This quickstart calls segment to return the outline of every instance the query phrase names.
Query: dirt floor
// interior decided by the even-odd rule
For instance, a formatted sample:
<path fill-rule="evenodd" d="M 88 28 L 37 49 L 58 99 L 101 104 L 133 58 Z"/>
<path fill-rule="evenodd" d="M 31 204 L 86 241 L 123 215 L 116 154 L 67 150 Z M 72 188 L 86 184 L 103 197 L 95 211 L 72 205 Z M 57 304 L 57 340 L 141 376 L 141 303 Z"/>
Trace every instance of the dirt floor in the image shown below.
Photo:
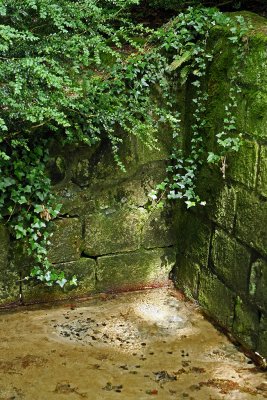
<path fill-rule="evenodd" d="M 207 321 L 193 304 L 182 301 L 178 293 L 172 289 L 164 288 L 110 296 L 102 296 L 96 299 L 40 309 L 0 312 L 0 400 L 53 400 L 78 399 L 101 400 L 105 399 L 142 400 L 154 398 L 160 400 L 176 399 L 199 400 L 234 400 L 267 399 L 267 374 L 257 369 L 254 364 Z"/>

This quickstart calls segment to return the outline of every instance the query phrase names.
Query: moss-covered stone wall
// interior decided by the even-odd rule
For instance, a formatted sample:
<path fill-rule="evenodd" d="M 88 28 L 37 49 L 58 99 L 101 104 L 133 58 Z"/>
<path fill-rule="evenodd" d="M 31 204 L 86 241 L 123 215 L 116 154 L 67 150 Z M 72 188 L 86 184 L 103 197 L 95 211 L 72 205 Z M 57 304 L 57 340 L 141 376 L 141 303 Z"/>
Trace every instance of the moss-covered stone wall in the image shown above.
<path fill-rule="evenodd" d="M 202 169 L 198 188 L 202 198 L 208 202 L 205 209 L 189 211 L 183 210 L 178 224 L 178 258 L 175 270 L 175 281 L 177 286 L 183 289 L 188 296 L 195 298 L 206 311 L 221 325 L 227 329 L 245 346 L 267 357 L 267 20 L 246 12 L 253 25 L 247 44 L 247 54 L 244 64 L 243 74 L 240 78 L 241 91 L 238 101 L 237 119 L 238 131 L 242 133 L 244 142 L 240 152 L 227 157 L 226 180 L 223 179 L 219 168 L 210 167 Z M 231 57 L 226 45 L 223 32 L 217 33 L 211 45 L 216 47 L 216 55 L 209 71 L 207 82 L 210 99 L 208 114 L 209 128 L 207 132 L 208 140 L 212 140 L 221 127 L 224 107 L 227 102 Z"/>
<path fill-rule="evenodd" d="M 21 295 L 24 302 L 40 301 L 81 296 L 104 291 L 125 290 L 165 284 L 169 281 L 169 274 L 175 264 L 175 238 L 171 210 L 150 210 L 148 206 L 148 193 L 164 178 L 166 166 L 165 161 L 170 150 L 170 140 L 165 132 L 158 140 L 158 150 L 150 150 L 134 138 L 126 141 L 122 147 L 120 156 L 128 172 L 123 172 L 114 162 L 109 143 L 104 141 L 93 148 L 83 147 L 59 149 L 55 144 L 48 169 L 54 184 L 54 191 L 57 196 L 58 202 L 63 204 L 60 217 L 51 223 L 53 234 L 48 256 L 54 267 L 70 278 L 75 273 L 78 279 L 78 287 L 50 288 L 32 281 L 18 282 L 28 275 L 32 267 L 31 261 L 24 256 L 21 250 L 9 236 L 4 226 L 0 226 L 0 303 L 4 304 L 19 300 Z"/>

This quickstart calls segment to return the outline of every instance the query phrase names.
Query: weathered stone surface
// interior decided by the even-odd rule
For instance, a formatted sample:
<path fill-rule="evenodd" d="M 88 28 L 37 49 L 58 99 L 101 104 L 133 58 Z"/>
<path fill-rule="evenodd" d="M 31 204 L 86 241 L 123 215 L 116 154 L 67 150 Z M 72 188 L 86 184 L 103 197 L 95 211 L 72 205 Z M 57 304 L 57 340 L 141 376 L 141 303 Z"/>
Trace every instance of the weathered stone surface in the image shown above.
<path fill-rule="evenodd" d="M 213 274 L 206 271 L 203 271 L 200 276 L 200 280 L 199 293 L 198 300 L 200 304 L 208 314 L 224 327 L 231 329 L 233 323 L 234 315 L 235 298 L 235 294 L 220 281 L 217 276 Z"/>
<path fill-rule="evenodd" d="M 235 308 L 235 317 L 233 325 L 233 331 L 236 337 L 240 340 L 242 344 L 251 349 L 255 350 L 256 348 L 257 339 L 259 327 L 259 315 L 257 309 L 256 309 L 250 305 L 244 303 L 238 296 Z"/>
<path fill-rule="evenodd" d="M 68 184 L 61 186 L 63 185 L 54 186 L 53 191 L 57 197 L 58 201 L 62 206 L 60 212 L 65 215 L 76 216 L 79 214 L 83 214 L 83 210 L 89 206 L 86 201 L 86 197 L 81 188 L 74 184 L 70 182 Z"/>
<path fill-rule="evenodd" d="M 201 266 L 207 266 L 209 256 L 211 236 L 211 230 L 210 226 L 204 223 L 195 215 L 189 212 L 187 212 L 181 222 L 182 223 L 177 231 L 177 248 L 178 254 L 186 254 L 189 260 L 190 259 Z"/>
<path fill-rule="evenodd" d="M 218 197 L 215 205 L 214 212 L 212 219 L 219 225 L 230 232 L 234 231 L 233 230 L 235 217 L 236 207 L 236 191 L 234 187 L 225 185 L 221 190 Z"/>
<path fill-rule="evenodd" d="M 51 244 L 49 248 L 48 255 L 49 260 L 53 263 L 60 263 L 78 260 L 80 256 L 81 252 L 82 234 L 82 228 L 80 220 L 77 218 L 63 218 L 53 222 L 53 235 L 51 239 Z"/>
<path fill-rule="evenodd" d="M 249 291 L 253 301 L 261 308 L 267 312 L 267 261 L 262 259 L 258 259 L 252 266 L 251 271 Z"/>
<path fill-rule="evenodd" d="M 93 214 L 85 217 L 85 229 L 84 252 L 90 256 L 96 256 L 113 253 L 132 251 L 137 250 L 140 246 L 141 231 L 144 221 L 147 216 L 146 210 L 142 208 L 132 210 L 130 209 L 117 210 L 108 209 L 101 214 Z"/>
<path fill-rule="evenodd" d="M 255 195 L 244 190 L 239 190 L 237 196 L 237 207 L 236 230 L 236 234 L 239 239 L 260 252 L 262 255 L 267 256 L 267 228 L 266 230 L 267 222 L 267 201 L 259 200 Z"/>
<path fill-rule="evenodd" d="M 175 236 L 173 220 L 173 216 L 171 210 L 160 210 L 156 209 L 148 213 L 147 218 L 143 226 L 141 243 L 143 247 L 147 249 L 151 248 L 160 247 L 165 247 L 170 246 L 175 244 Z"/>
<path fill-rule="evenodd" d="M 25 282 L 23 285 L 23 299 L 25 303 L 37 301 L 48 301 L 66 299 L 70 297 L 74 297 L 85 296 L 96 291 L 96 261 L 93 259 L 83 257 L 76 261 L 52 265 L 59 272 L 63 271 L 67 279 L 71 279 L 73 275 L 77 275 L 77 286 L 71 286 L 67 283 L 62 290 L 58 285 L 50 287 L 40 284 L 37 282 Z"/>
<path fill-rule="evenodd" d="M 263 314 L 265 315 L 262 315 L 260 323 L 259 338 L 257 349 L 257 350 L 259 353 L 260 354 L 267 359 L 267 314 Z"/>
<path fill-rule="evenodd" d="M 118 290 L 140 288 L 152 285 L 156 285 L 167 284 L 169 274 L 175 263 L 175 250 L 172 248 L 167 248 L 165 249 L 141 250 L 131 253 L 126 253 L 100 257 L 98 258 L 97 279 L 97 289 L 106 291 L 113 290 Z"/>
<path fill-rule="evenodd" d="M 174 279 L 176 287 L 183 291 L 188 298 L 194 299 L 198 299 L 198 294 L 199 278 L 201 269 L 199 265 L 184 256 L 181 259 L 178 257 L 177 265 L 176 265 L 174 273 Z"/>
<path fill-rule="evenodd" d="M 221 230 L 216 230 L 212 242 L 212 259 L 215 271 L 222 280 L 231 288 L 239 293 L 246 293 L 247 291 L 248 282 L 250 270 L 250 265 L 251 253 L 242 245 L 223 231 Z"/>
<path fill-rule="evenodd" d="M 0 224 L 0 303 L 7 303 L 18 299 L 19 292 L 19 288 L 18 281 L 20 278 L 19 272 L 15 265 L 9 262 L 9 256 L 8 258 L 9 249 L 10 245 L 8 232 L 4 226 Z"/>
<path fill-rule="evenodd" d="M 261 195 L 267 197 L 267 146 L 262 146 L 260 152 L 259 170 L 258 185 L 258 190 Z"/>
<path fill-rule="evenodd" d="M 249 188 L 255 188 L 256 184 L 257 173 L 258 165 L 258 157 L 259 147 L 256 141 L 244 141 L 237 155 L 236 153 L 229 157 L 227 162 L 229 166 L 227 170 L 227 176 L 234 180 L 243 184 Z"/>

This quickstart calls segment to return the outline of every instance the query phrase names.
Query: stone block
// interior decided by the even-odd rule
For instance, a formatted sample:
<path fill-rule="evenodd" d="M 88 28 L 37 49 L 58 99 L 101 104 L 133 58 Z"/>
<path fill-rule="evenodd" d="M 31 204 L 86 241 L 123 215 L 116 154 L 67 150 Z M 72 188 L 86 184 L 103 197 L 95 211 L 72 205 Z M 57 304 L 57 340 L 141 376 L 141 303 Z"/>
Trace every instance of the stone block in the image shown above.
<path fill-rule="evenodd" d="M 38 284 L 38 281 L 30 282 L 25 282 L 23 285 L 23 296 L 24 302 L 43 301 L 48 301 L 66 299 L 73 297 L 82 297 L 96 291 L 96 261 L 93 259 L 83 257 L 76 261 L 52 265 L 59 272 L 63 271 L 67 279 L 71 279 L 73 275 L 77 275 L 77 286 L 71 286 L 67 283 L 62 289 L 57 284 L 52 287 L 49 287 L 42 284 Z"/>
<path fill-rule="evenodd" d="M 266 230 L 267 222 L 267 201 L 262 200 L 257 197 L 252 193 L 239 189 L 237 195 L 237 206 L 236 229 L 236 235 L 240 240 L 244 242 L 249 246 L 255 249 L 264 256 L 267 256 L 267 228 Z"/>
<path fill-rule="evenodd" d="M 92 256 L 96 256 L 114 253 L 133 251 L 137 250 L 140 246 L 141 233 L 143 224 L 147 216 L 147 211 L 141 207 L 136 209 L 108 210 L 105 210 L 101 213 L 89 215 L 85 217 L 85 229 L 84 252 L 87 255 Z"/>
<path fill-rule="evenodd" d="M 235 316 L 233 326 L 233 332 L 236 338 L 246 347 L 255 351 L 256 347 L 259 328 L 259 314 L 257 310 L 249 304 L 245 304 L 239 296 L 236 301 L 235 312 Z"/>
<path fill-rule="evenodd" d="M 258 186 L 258 191 L 262 196 L 267 197 L 267 146 L 261 146 L 259 163 L 259 167 Z"/>
<path fill-rule="evenodd" d="M 267 260 L 259 259 L 252 264 L 249 289 L 250 295 L 252 299 L 258 306 L 260 308 L 267 312 Z"/>
<path fill-rule="evenodd" d="M 142 238 L 141 243 L 143 247 L 147 249 L 151 248 L 171 246 L 175 244 L 175 236 L 173 220 L 173 216 L 171 210 L 162 210 L 156 209 L 148 213 L 147 218 L 144 224 L 142 232 Z"/>
<path fill-rule="evenodd" d="M 227 157 L 227 161 L 228 167 L 226 172 L 227 176 L 235 181 L 243 184 L 249 188 L 255 188 L 256 184 L 257 173 L 258 165 L 258 159 L 259 145 L 254 141 L 247 141 L 246 139 L 243 143 L 239 151 Z"/>
<path fill-rule="evenodd" d="M 263 357 L 267 359 L 267 314 L 263 314 L 261 318 L 260 324 L 259 337 L 257 349 L 258 353 Z"/>
<path fill-rule="evenodd" d="M 200 220 L 195 214 L 185 211 L 185 215 L 183 219 L 183 225 L 180 224 L 180 229 L 176 231 L 177 249 L 178 254 L 185 254 L 191 261 L 196 263 L 201 266 L 207 266 L 208 262 L 210 248 L 211 236 L 211 227 Z"/>
<path fill-rule="evenodd" d="M 212 259 L 215 271 L 222 281 L 226 283 L 228 287 L 232 288 L 234 292 L 243 293 L 247 293 L 250 268 L 250 263 L 251 255 L 247 248 L 242 245 L 223 231 L 221 230 L 216 230 L 212 242 Z"/>
<path fill-rule="evenodd" d="M 97 288 L 99 291 L 122 290 L 142 288 L 149 286 L 162 285 L 167 283 L 170 271 L 171 271 L 175 263 L 175 250 L 172 248 L 167 248 L 163 249 L 139 250 L 135 252 L 104 256 L 98 258 L 97 279 Z"/>
<path fill-rule="evenodd" d="M 216 223 L 231 233 L 233 231 L 236 209 L 236 189 L 232 186 L 224 185 L 219 193 L 216 201 L 212 218 Z"/>
<path fill-rule="evenodd" d="M 49 260 L 53 263 L 60 263 L 74 261 L 80 258 L 81 251 L 82 237 L 82 228 L 80 220 L 77 218 L 62 218 L 64 219 L 59 219 L 52 222 L 52 228 L 53 235 L 51 239 L 51 244 L 48 250 L 48 256 Z"/>
<path fill-rule="evenodd" d="M 199 293 L 198 299 L 199 303 L 210 316 L 222 326 L 230 330 L 233 324 L 234 316 L 235 296 L 233 292 L 225 285 L 219 280 L 217 276 L 206 271 L 203 271 L 200 276 L 200 280 Z"/>
<path fill-rule="evenodd" d="M 19 296 L 19 286 L 18 282 L 20 278 L 20 274 L 18 268 L 14 264 L 10 262 L 9 257 L 9 252 L 10 246 L 9 235 L 7 229 L 0 223 L 0 304 L 3 304 L 18 300 Z"/>

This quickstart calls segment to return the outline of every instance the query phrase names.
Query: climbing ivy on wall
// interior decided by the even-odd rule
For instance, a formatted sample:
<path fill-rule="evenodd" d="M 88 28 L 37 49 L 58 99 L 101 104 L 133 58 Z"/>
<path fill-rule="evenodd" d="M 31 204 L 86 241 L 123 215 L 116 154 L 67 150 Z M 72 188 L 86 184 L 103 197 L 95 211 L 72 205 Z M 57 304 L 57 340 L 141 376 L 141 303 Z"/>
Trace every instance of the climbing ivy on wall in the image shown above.
<path fill-rule="evenodd" d="M 168 176 L 149 196 L 161 207 L 163 198 L 173 199 L 182 198 L 189 207 L 199 203 L 204 204 L 195 192 L 195 183 L 199 166 L 204 162 L 220 162 L 226 151 L 237 150 L 240 143 L 235 134 L 235 123 L 232 110 L 235 106 L 236 78 L 243 47 L 240 39 L 245 33 L 245 23 L 240 17 L 235 20 L 225 16 L 215 9 L 189 9 L 158 29 L 135 23 L 130 8 L 138 4 L 139 0 L 111 0 L 107 1 L 87 0 L 74 1 L 68 0 L 3 0 L 0 6 L 0 101 L 0 213 L 4 223 L 8 225 L 15 240 L 21 241 L 23 250 L 32 258 L 33 268 L 28 278 L 36 278 L 51 286 L 54 282 L 63 287 L 67 281 L 63 273 L 56 273 L 46 256 L 50 235 L 48 227 L 50 220 L 58 216 L 60 209 L 52 194 L 51 183 L 46 171 L 49 150 L 55 141 L 64 144 L 82 143 L 91 146 L 105 137 L 109 139 L 115 160 L 121 168 L 125 168 L 119 157 L 119 149 L 125 135 L 134 135 L 150 147 L 156 147 L 155 132 L 163 126 L 168 127 L 173 136 L 173 149 L 167 170 Z M 218 25 L 224 25 L 231 33 L 229 40 L 236 55 L 223 131 L 217 134 L 218 149 L 223 148 L 223 152 L 206 154 L 203 145 L 206 125 L 205 114 L 207 95 L 203 78 L 213 55 L 207 48 L 210 31 Z M 181 153 L 182 142 L 179 111 L 173 94 L 176 87 L 189 82 L 195 90 L 193 101 L 193 118 L 190 147 L 186 158 Z M 77 284 L 74 276 L 69 283 Z"/>

